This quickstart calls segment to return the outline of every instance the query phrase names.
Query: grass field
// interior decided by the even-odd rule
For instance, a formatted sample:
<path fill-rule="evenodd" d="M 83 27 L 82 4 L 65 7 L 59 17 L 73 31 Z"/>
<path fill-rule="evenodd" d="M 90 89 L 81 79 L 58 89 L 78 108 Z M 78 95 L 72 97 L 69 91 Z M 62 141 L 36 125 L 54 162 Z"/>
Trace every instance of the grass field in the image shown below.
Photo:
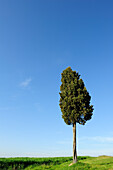
<path fill-rule="evenodd" d="M 75 164 L 71 166 L 68 165 L 72 163 L 72 157 L 67 157 L 49 158 L 0 158 L 0 170 L 36 170 L 42 170 L 46 169 L 55 170 L 85 170 L 89 169 L 96 170 L 96 169 L 101 170 L 113 170 L 113 157 L 106 156 L 94 157 L 82 156 L 78 156 L 78 162 Z"/>

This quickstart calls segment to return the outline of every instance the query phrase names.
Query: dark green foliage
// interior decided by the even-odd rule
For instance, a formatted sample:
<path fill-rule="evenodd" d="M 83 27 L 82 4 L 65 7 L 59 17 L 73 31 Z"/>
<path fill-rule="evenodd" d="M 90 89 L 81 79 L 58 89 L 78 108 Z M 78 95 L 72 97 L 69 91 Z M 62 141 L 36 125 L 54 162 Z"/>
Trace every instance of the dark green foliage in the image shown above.
<path fill-rule="evenodd" d="M 62 83 L 60 87 L 60 105 L 59 103 L 62 113 L 62 118 L 64 119 L 65 123 L 69 125 L 71 124 L 75 124 L 76 122 L 83 125 L 87 122 L 86 121 L 91 119 L 93 110 L 93 105 L 90 105 L 90 102 L 91 98 L 86 88 L 82 79 L 80 79 L 80 75 L 75 71 L 72 71 L 71 67 L 69 67 L 63 71 L 61 81 Z"/>
<path fill-rule="evenodd" d="M 36 166 L 47 165 L 52 165 L 52 166 L 60 164 L 64 162 L 66 162 L 72 160 L 72 157 L 61 157 L 57 158 L 59 157 L 53 158 L 29 158 L 25 157 L 27 158 L 0 158 L 0 170 L 18 170 L 16 169 L 20 170 L 24 169 L 30 166 L 30 165 L 34 166 L 32 165 Z"/>

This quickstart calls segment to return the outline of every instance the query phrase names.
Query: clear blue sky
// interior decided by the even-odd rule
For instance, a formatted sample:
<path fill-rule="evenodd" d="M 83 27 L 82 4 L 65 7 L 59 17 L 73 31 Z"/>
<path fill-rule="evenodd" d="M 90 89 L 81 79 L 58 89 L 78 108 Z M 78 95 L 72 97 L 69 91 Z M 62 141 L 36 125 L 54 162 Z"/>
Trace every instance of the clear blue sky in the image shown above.
<path fill-rule="evenodd" d="M 109 155 L 113 155 L 113 69 L 113 0 L 15 0 L 0 0 L 0 157 L 5 156 L 68 156 L 72 155 L 72 140 L 73 136 L 72 131 L 72 126 L 66 125 L 61 117 L 61 112 L 59 106 L 59 93 L 61 81 L 61 74 L 63 70 L 69 66 L 74 70 L 79 72 L 92 98 L 91 102 L 94 106 L 94 114 L 91 120 L 87 122 L 85 126 L 77 125 L 77 142 L 78 155 L 91 155 L 95 156 L 104 154 Z"/>

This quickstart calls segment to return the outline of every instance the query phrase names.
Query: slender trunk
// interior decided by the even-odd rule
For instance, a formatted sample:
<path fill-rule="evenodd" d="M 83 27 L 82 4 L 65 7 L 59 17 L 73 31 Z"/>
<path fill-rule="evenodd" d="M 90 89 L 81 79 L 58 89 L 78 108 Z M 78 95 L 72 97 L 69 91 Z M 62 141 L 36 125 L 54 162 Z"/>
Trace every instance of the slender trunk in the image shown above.
<path fill-rule="evenodd" d="M 73 163 L 76 163 L 77 161 L 77 157 L 76 144 L 76 124 L 77 123 L 73 124 Z"/>

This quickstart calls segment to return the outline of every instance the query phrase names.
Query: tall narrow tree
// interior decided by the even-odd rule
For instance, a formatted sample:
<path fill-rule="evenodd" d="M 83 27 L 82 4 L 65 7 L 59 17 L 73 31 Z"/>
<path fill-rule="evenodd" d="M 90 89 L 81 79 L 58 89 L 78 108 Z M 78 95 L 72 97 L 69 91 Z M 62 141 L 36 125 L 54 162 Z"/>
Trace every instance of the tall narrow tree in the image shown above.
<path fill-rule="evenodd" d="M 75 71 L 72 71 L 71 67 L 69 67 L 63 71 L 61 81 L 62 83 L 60 87 L 60 99 L 59 104 L 61 109 L 62 115 L 62 117 L 67 125 L 73 125 L 73 163 L 76 163 L 77 161 L 76 141 L 76 123 L 78 123 L 83 125 L 87 122 L 86 121 L 91 119 L 93 111 L 93 105 L 90 105 L 90 102 L 91 98 L 86 88 L 82 79 L 80 79 L 80 75 Z"/>

